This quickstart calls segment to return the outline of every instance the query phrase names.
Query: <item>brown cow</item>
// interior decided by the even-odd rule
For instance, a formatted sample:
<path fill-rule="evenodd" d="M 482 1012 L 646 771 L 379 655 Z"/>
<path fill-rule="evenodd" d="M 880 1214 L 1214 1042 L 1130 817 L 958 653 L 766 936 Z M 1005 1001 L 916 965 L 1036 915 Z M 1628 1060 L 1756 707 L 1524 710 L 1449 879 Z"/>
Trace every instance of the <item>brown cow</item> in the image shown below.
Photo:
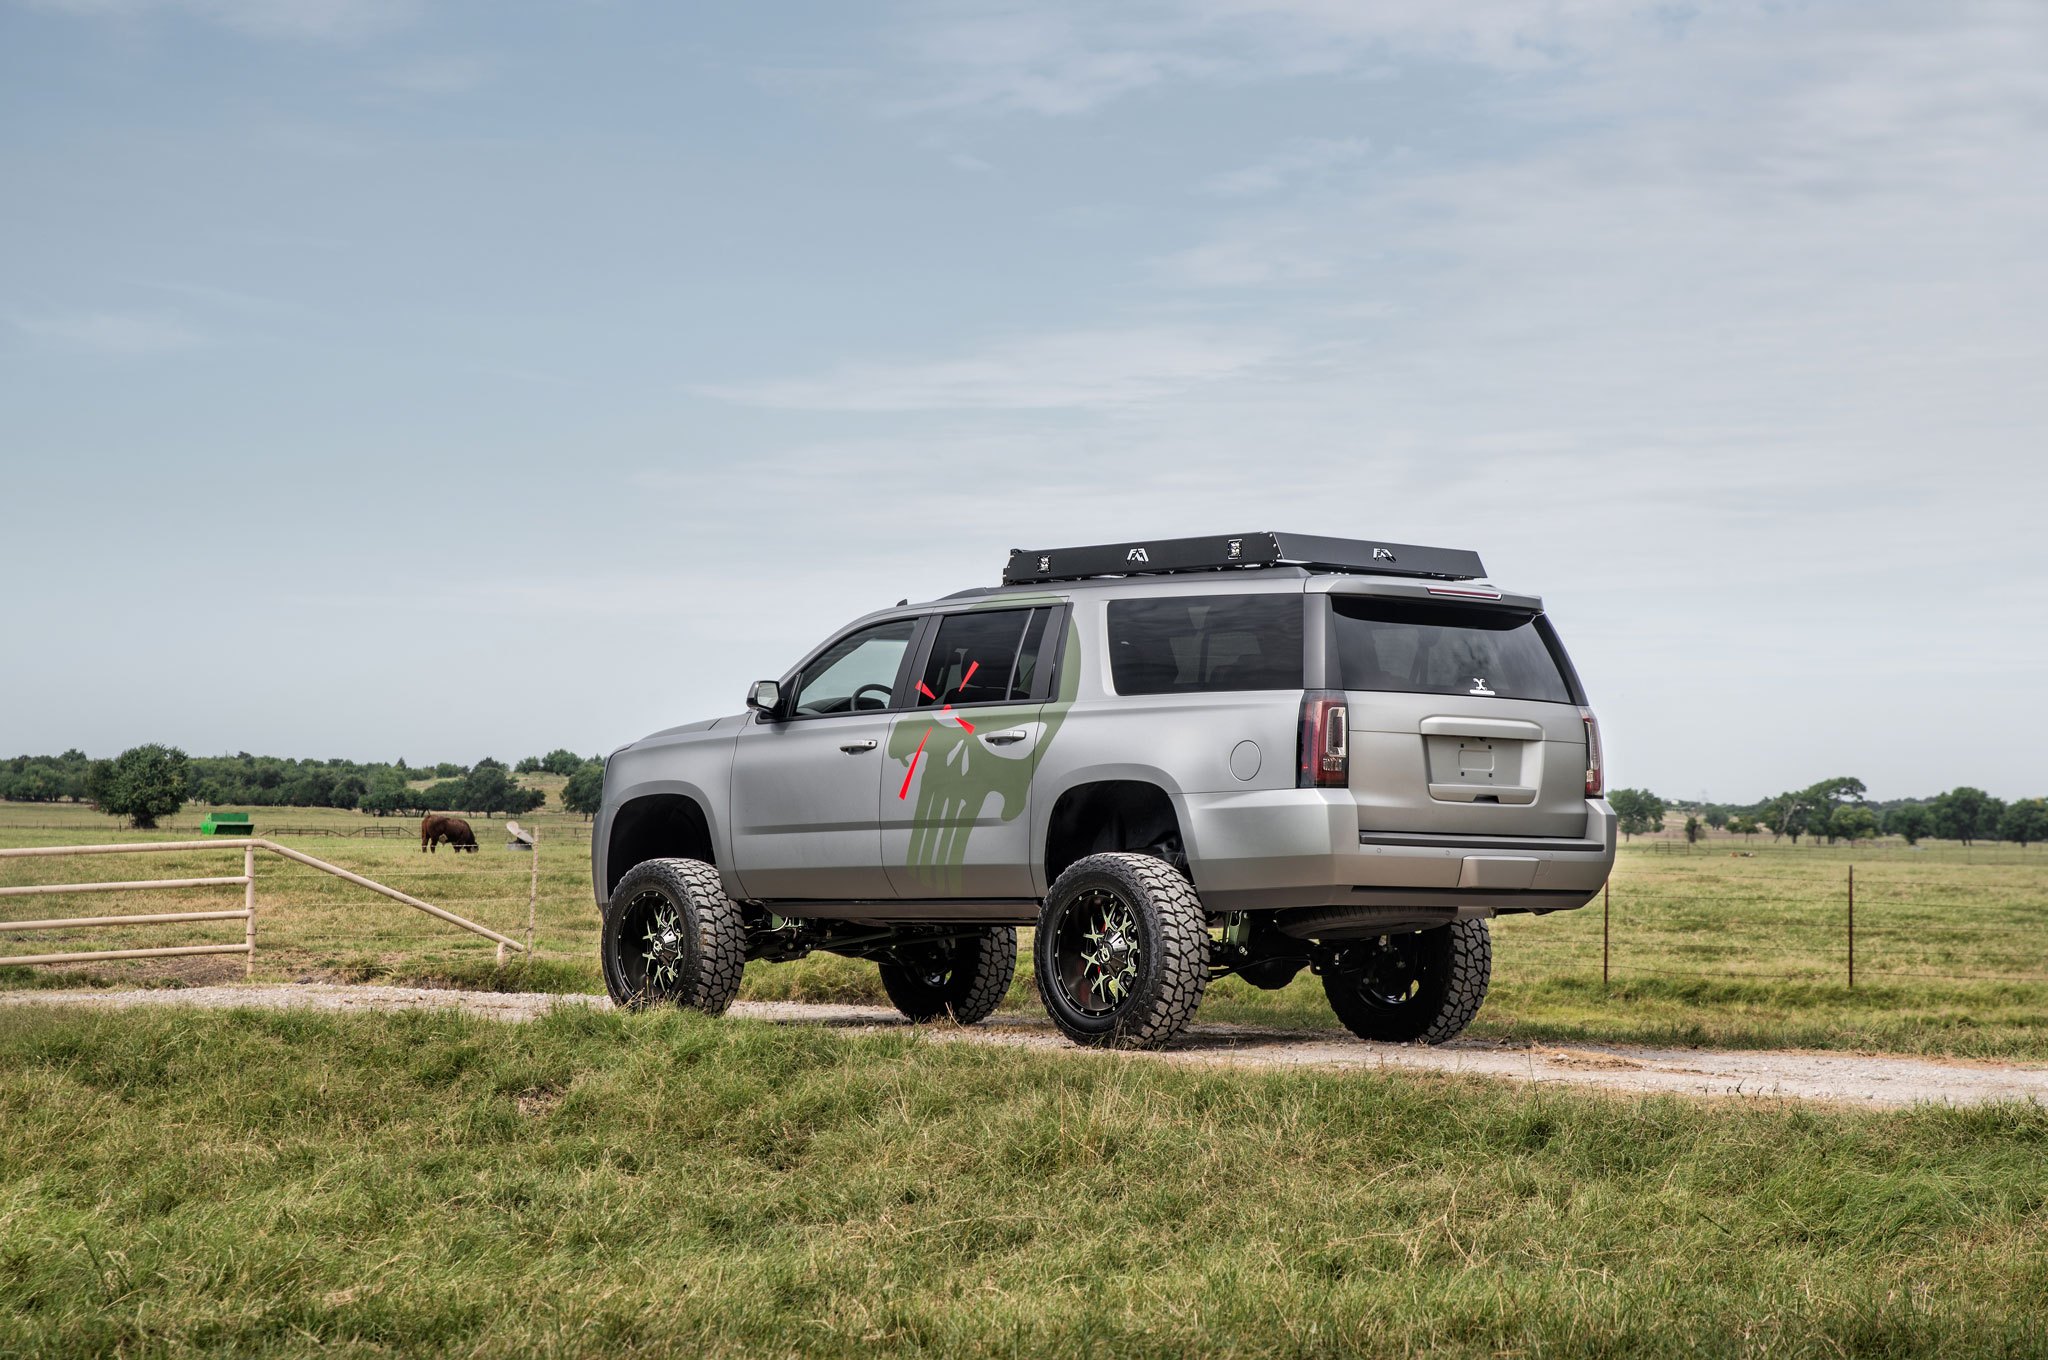
<path fill-rule="evenodd" d="M 474 854 L 478 847 L 473 831 L 465 819 L 441 814 L 433 814 L 424 818 L 420 826 L 422 852 L 437 850 L 439 842 L 446 840 L 457 853 L 465 849 Z"/>

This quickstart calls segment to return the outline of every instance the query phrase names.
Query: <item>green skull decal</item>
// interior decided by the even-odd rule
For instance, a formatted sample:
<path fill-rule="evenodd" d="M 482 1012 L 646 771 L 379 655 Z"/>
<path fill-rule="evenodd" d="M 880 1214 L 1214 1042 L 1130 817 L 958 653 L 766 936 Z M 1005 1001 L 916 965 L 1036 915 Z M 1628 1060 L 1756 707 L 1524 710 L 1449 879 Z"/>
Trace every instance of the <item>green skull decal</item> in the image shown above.
<path fill-rule="evenodd" d="M 913 803 L 906 865 L 922 883 L 938 892 L 956 891 L 970 835 L 994 798 L 998 820 L 1009 823 L 1024 813 L 1038 760 L 1057 734 L 1078 692 L 1079 630 L 1069 618 L 1057 696 L 1027 711 L 1031 719 L 1021 720 L 1017 706 L 963 708 L 899 721 L 891 730 L 888 756 L 905 770 L 901 788 Z M 991 722 L 1006 727 L 1038 727 L 1036 737 L 1013 755 L 985 745 L 974 736 Z"/>

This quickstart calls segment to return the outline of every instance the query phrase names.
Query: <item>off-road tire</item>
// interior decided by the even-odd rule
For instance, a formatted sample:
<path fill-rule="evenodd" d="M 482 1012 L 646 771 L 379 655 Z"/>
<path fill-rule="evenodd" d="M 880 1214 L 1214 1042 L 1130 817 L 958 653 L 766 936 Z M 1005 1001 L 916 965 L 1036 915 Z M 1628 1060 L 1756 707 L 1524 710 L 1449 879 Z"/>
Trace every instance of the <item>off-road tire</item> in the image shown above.
<path fill-rule="evenodd" d="M 931 966 L 884 962 L 879 965 L 882 984 L 892 1003 L 910 1020 L 921 1023 L 949 1017 L 960 1024 L 975 1024 L 992 1014 L 1007 993 L 1014 976 L 1017 957 L 1017 933 L 1014 927 L 994 927 L 934 948 Z"/>
<path fill-rule="evenodd" d="M 1060 1031 L 1077 1044 L 1128 1049 L 1160 1048 L 1181 1033 L 1196 1012 L 1209 977 L 1210 938 L 1202 905 L 1188 877 L 1165 860 L 1144 854 L 1117 852 L 1087 856 L 1063 870 L 1046 898 L 1035 940 L 1034 957 L 1037 986 L 1049 1015 Z M 1100 893 L 1126 905 L 1136 937 L 1128 956 L 1136 962 L 1127 988 L 1103 1008 L 1090 1011 L 1063 980 L 1062 965 L 1073 961 L 1061 943 L 1072 912 L 1085 901 L 1101 901 Z"/>
<path fill-rule="evenodd" d="M 706 863 L 687 859 L 667 858 L 643 861 L 626 872 L 611 895 L 602 917 L 601 960 L 608 992 L 616 1005 L 636 1009 L 665 1004 L 684 1006 L 717 1016 L 727 1010 L 739 990 L 746 952 L 746 933 L 739 907 L 724 893 L 717 869 Z M 647 958 L 652 930 L 667 940 L 658 966 Z"/>
<path fill-rule="evenodd" d="M 1480 1009 L 1489 986 L 1491 962 L 1490 932 L 1486 920 L 1463 920 L 1429 930 L 1350 943 L 1339 953 L 1335 966 L 1323 968 L 1323 982 L 1327 998 L 1339 1020 L 1358 1038 L 1376 1042 L 1440 1044 L 1460 1034 Z M 1374 950 L 1405 951 L 1409 966 L 1374 971 Z M 1384 993 L 1404 976 L 1413 991 L 1395 1002 Z"/>

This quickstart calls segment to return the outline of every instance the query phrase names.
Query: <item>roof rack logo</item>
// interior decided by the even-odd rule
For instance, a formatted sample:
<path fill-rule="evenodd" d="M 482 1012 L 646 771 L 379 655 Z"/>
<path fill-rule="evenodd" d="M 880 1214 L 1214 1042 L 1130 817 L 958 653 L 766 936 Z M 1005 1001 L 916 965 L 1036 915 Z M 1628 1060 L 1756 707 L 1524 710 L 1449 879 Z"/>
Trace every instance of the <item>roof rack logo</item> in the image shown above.
<path fill-rule="evenodd" d="M 1043 555 L 1038 558 L 1038 571 L 1042 573 L 1051 571 L 1050 555 Z"/>
<path fill-rule="evenodd" d="M 1384 547 L 1374 547 L 1371 554 L 1371 559 L 1375 561 L 1395 561 L 1395 555 L 1391 549 Z"/>
<path fill-rule="evenodd" d="M 1242 540 L 1238 538 L 1232 538 L 1227 541 L 1227 553 L 1228 559 L 1234 561 L 1240 559 L 1242 552 Z"/>
<path fill-rule="evenodd" d="M 1497 692 L 1489 688 L 1484 677 L 1473 677 L 1475 683 L 1474 688 L 1467 693 L 1474 695 L 1492 696 L 1497 697 Z"/>
<path fill-rule="evenodd" d="M 1127 562 L 1149 563 L 1149 556 L 1146 548 L 1141 546 L 1131 548 L 1127 555 Z"/>

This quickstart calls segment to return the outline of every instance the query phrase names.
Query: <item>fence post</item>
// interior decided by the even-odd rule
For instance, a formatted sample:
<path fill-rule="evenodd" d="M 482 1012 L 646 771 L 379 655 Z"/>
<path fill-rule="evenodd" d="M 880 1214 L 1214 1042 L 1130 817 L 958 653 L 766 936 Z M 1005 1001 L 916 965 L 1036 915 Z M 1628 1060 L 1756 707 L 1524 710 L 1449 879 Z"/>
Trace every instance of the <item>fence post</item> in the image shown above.
<path fill-rule="evenodd" d="M 1853 990 L 1855 977 L 1854 932 L 1854 910 L 1855 902 L 1854 879 L 1854 868 L 1853 863 L 1848 866 L 1848 900 L 1847 923 L 1848 969 L 1848 987 Z"/>
<path fill-rule="evenodd" d="M 532 829 L 531 854 L 532 863 L 531 868 L 529 900 L 529 916 L 527 928 L 526 951 L 527 958 L 531 960 L 534 941 L 537 910 L 537 893 L 539 858 L 538 837 L 538 827 Z"/>
<path fill-rule="evenodd" d="M 1611 881 L 1603 884 L 1603 942 L 1602 969 L 1603 991 L 1607 988 L 1609 981 L 1609 954 L 1611 907 Z"/>
<path fill-rule="evenodd" d="M 244 845 L 245 905 L 247 914 L 245 922 L 245 978 L 253 977 L 253 962 L 256 939 L 255 849 L 253 845 Z"/>

